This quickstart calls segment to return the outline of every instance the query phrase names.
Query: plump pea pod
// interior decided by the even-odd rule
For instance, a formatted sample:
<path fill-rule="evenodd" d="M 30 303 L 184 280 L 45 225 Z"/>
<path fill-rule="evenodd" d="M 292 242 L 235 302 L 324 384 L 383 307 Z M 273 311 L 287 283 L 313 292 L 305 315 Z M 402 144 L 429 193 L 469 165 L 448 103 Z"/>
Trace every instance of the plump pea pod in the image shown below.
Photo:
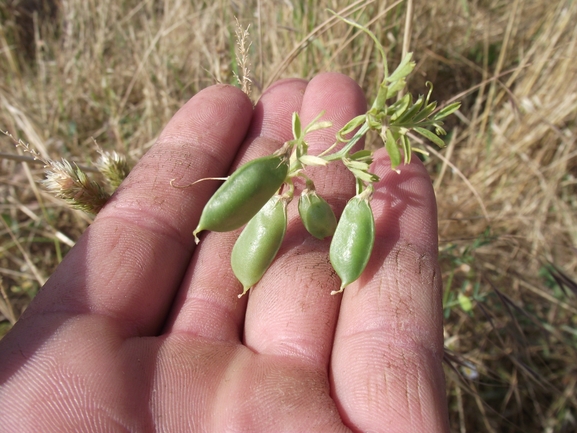
<path fill-rule="evenodd" d="M 281 150 L 275 154 L 255 159 L 243 165 L 230 176 L 213 195 L 204 208 L 197 227 L 193 233 L 198 244 L 197 234 L 203 230 L 209 230 L 223 232 L 234 230 L 245 224 L 258 212 L 280 187 L 286 179 L 289 167 L 289 159 L 286 151 Z"/>
<path fill-rule="evenodd" d="M 231 256 L 231 263 L 234 274 L 243 285 L 243 292 L 239 297 L 243 295 L 255 284 L 260 280 L 272 262 L 280 247 L 286 231 L 287 221 L 287 200 L 285 196 L 275 195 L 263 207 L 248 223 L 238 238 L 233 248 Z"/>
<path fill-rule="evenodd" d="M 339 221 L 331 242 L 329 256 L 332 265 L 341 280 L 341 288 L 337 291 L 332 291 L 331 294 L 341 293 L 345 287 L 360 277 L 366 266 L 370 257 L 374 243 L 375 235 L 375 225 L 372 211 L 369 202 L 372 189 L 367 189 L 360 194 L 352 198 L 347 204 Z"/>
<path fill-rule="evenodd" d="M 323 239 L 334 234 L 337 222 L 334 212 L 328 203 L 316 193 L 314 189 L 306 188 L 301 194 L 299 199 L 298 208 L 299 213 L 305 227 L 310 234 L 319 239 Z"/>

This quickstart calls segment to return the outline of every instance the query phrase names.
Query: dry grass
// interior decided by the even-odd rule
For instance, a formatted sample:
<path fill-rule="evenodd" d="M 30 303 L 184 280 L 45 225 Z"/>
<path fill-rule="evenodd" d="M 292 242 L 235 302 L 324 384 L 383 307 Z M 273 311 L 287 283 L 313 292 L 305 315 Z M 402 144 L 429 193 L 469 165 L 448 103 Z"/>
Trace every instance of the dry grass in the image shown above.
<path fill-rule="evenodd" d="M 198 90 L 216 82 L 233 82 L 234 73 L 242 77 L 246 66 L 237 63 L 235 30 L 250 27 L 251 44 L 246 61 L 252 64 L 253 99 L 276 78 L 290 76 L 311 77 L 320 71 L 337 70 L 358 80 L 371 98 L 382 73 L 374 61 L 377 54 L 364 36 L 332 18 L 324 7 L 340 11 L 369 26 L 387 46 L 391 63 L 398 61 L 409 40 L 418 66 L 409 83 L 411 92 L 423 93 L 426 79 L 435 82 L 434 98 L 444 103 L 458 96 L 464 103 L 459 114 L 450 123 L 449 147 L 425 160 L 435 183 L 439 203 L 441 255 L 445 280 L 446 346 L 454 369 L 447 368 L 452 424 L 455 432 L 571 432 L 577 430 L 577 316 L 576 287 L 570 279 L 577 274 L 576 182 L 577 157 L 577 5 L 571 0 L 414 0 L 412 21 L 405 21 L 406 1 L 307 1 L 61 0 L 53 19 L 48 7 L 28 16 L 11 0 L 0 5 L 0 127 L 30 143 L 44 159 L 64 157 L 86 165 L 98 158 L 93 136 L 104 150 L 116 151 L 136 161 L 148 148 L 172 114 Z M 2 217 L 0 256 L 1 295 L 0 304 L 1 334 L 5 333 L 89 222 L 91 217 L 70 209 L 38 188 L 43 167 L 2 157 L 0 179 Z M 0 136 L 0 151 L 13 156 L 19 152 L 8 137 Z M 562 273 L 551 271 L 553 263 Z"/>

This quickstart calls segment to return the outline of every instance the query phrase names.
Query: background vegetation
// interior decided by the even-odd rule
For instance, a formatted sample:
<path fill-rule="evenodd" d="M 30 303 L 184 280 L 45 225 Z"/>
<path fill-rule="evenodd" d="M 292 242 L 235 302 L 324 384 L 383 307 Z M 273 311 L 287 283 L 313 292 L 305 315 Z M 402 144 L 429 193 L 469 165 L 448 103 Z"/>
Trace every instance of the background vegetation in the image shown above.
<path fill-rule="evenodd" d="M 458 97 L 464 105 L 448 124 L 447 147 L 439 152 L 423 142 L 432 154 L 425 160 L 436 188 L 439 206 L 441 255 L 445 288 L 445 340 L 447 351 L 447 377 L 452 427 L 455 432 L 573 432 L 577 430 L 577 285 L 571 278 L 577 273 L 577 157 L 577 4 L 572 0 L 448 0 L 352 1 L 326 0 L 8 0 L 0 3 L 0 128 L 29 143 L 44 158 L 64 158 L 89 166 L 98 156 L 93 137 L 104 150 L 114 150 L 137 162 L 174 112 L 197 91 L 216 82 L 232 83 L 238 67 L 235 55 L 235 16 L 244 28 L 250 26 L 253 99 L 276 78 L 295 76 L 309 78 L 322 71 L 338 71 L 357 79 L 371 99 L 381 78 L 378 55 L 366 36 L 331 18 L 327 6 L 368 26 L 386 46 L 391 66 L 399 62 L 404 44 L 409 44 L 418 65 L 408 84 L 412 94 L 424 93 L 427 79 L 435 84 L 433 98 L 443 104 Z M 17 160 L 25 157 L 8 136 L 0 135 L 0 277 L 0 336 L 5 334 L 92 218 L 71 208 L 41 190 L 37 182 L 44 177 L 42 165 Z"/>

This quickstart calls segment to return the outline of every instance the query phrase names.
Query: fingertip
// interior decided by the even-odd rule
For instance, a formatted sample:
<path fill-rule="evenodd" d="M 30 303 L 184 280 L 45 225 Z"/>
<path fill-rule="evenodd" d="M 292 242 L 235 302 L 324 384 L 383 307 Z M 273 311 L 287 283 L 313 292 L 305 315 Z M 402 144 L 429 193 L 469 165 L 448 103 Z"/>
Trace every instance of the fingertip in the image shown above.
<path fill-rule="evenodd" d="M 331 87 L 336 86 L 342 87 L 345 90 L 350 90 L 354 92 L 359 92 L 359 94 L 364 96 L 361 88 L 357 82 L 350 77 L 344 74 L 336 72 L 325 72 L 317 75 L 309 81 L 309 86 L 312 85 L 313 87 L 318 86 L 329 90 L 329 93 L 334 93 L 330 91 Z"/>
<path fill-rule="evenodd" d="M 382 239 L 384 244 L 392 247 L 394 243 L 407 242 L 424 248 L 431 253 L 437 249 L 437 213 L 436 200 L 430 176 L 426 168 L 417 156 L 413 155 L 410 164 L 402 164 L 393 171 L 387 151 L 383 148 L 377 150 L 374 154 L 374 161 L 371 167 L 372 172 L 380 177 L 380 181 L 374 184 L 375 192 L 371 203 L 375 217 L 377 239 Z"/>
<path fill-rule="evenodd" d="M 413 156 L 411 164 L 397 166 L 398 172 L 393 170 L 385 148 L 374 152 L 374 162 L 370 169 L 382 179 L 374 185 L 375 190 L 371 204 L 375 219 L 376 237 L 370 261 L 360 278 L 345 289 L 341 306 L 331 361 L 335 397 L 349 425 L 363 431 L 369 430 L 379 425 L 394 425 L 404 431 L 446 431 L 447 421 L 442 362 L 443 352 L 441 278 L 437 256 L 437 223 L 435 198 L 430 178 L 425 167 L 417 157 Z M 371 383 L 372 387 L 367 388 L 365 383 Z"/>
<path fill-rule="evenodd" d="M 202 132 L 193 126 L 205 124 L 212 125 L 231 118 L 233 112 L 241 113 L 235 125 L 241 138 L 244 137 L 252 115 L 252 103 L 247 95 L 235 86 L 224 84 L 217 84 L 201 90 L 187 101 L 174 115 L 160 134 L 158 141 L 163 142 L 169 140 L 185 140 L 199 136 Z"/>
<path fill-rule="evenodd" d="M 351 78 L 343 74 L 332 72 L 316 75 L 307 85 L 300 114 L 302 126 L 305 126 L 322 113 L 321 121 L 329 121 L 332 126 L 310 132 L 306 137 L 309 147 L 308 152 L 312 155 L 318 155 L 335 144 L 338 131 L 352 119 L 365 113 L 367 109 L 366 99 L 360 86 Z M 351 174 L 341 163 L 329 165 L 328 169 L 310 166 L 306 168 L 307 175 L 314 180 L 316 189 L 334 208 L 338 215 L 346 201 L 354 194 L 354 179 Z M 362 138 L 351 151 L 359 150 L 363 145 L 364 141 Z M 340 143 L 334 148 L 335 152 L 341 147 Z"/>
<path fill-rule="evenodd" d="M 308 83 L 307 79 L 297 78 L 284 78 L 286 79 L 281 79 L 275 82 L 268 87 L 263 94 L 264 95 L 276 90 L 278 88 L 289 88 L 294 86 L 299 87 L 305 87 Z"/>
<path fill-rule="evenodd" d="M 353 79 L 343 74 L 332 72 L 316 75 L 308 84 L 303 101 L 303 110 L 301 117 L 305 125 L 321 113 L 325 113 L 321 120 L 327 120 L 333 123 L 332 127 L 324 129 L 311 133 L 311 153 L 315 153 L 316 142 L 334 142 L 335 136 L 338 130 L 354 117 L 366 112 L 367 104 L 363 91 Z"/>
<path fill-rule="evenodd" d="M 242 143 L 252 117 L 252 104 L 247 96 L 239 89 L 226 85 L 216 85 L 202 90 L 185 104 L 168 123 L 154 145 L 142 157 L 119 187 L 74 249 L 65 259 L 46 286 L 43 309 L 47 311 L 54 308 L 71 311 L 88 311 L 114 318 L 119 323 L 130 328 L 130 332 L 144 334 L 156 332 L 171 304 L 194 249 L 192 232 L 197 223 L 205 203 L 217 187 L 216 182 L 201 182 L 190 188 L 176 188 L 175 185 L 189 185 L 201 179 L 226 175 Z"/>
<path fill-rule="evenodd" d="M 307 86 L 307 81 L 302 79 L 284 79 L 276 82 L 266 89 L 259 99 L 254 108 L 254 112 L 251 127 L 247 135 L 247 141 L 259 136 L 266 137 L 281 142 L 281 143 L 292 138 L 291 121 L 290 117 L 292 113 L 300 110 L 304 93 Z"/>

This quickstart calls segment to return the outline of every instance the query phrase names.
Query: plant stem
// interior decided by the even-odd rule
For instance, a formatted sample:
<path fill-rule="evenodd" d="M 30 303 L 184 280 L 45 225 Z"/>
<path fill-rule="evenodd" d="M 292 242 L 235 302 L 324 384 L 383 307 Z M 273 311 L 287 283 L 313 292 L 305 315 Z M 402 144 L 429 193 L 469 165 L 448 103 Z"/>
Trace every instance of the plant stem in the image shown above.
<path fill-rule="evenodd" d="M 365 122 L 357 132 L 347 143 L 343 148 L 336 152 L 332 154 L 325 156 L 321 157 L 327 161 L 339 160 L 345 157 L 354 145 L 369 131 L 369 127 L 368 122 Z"/>

